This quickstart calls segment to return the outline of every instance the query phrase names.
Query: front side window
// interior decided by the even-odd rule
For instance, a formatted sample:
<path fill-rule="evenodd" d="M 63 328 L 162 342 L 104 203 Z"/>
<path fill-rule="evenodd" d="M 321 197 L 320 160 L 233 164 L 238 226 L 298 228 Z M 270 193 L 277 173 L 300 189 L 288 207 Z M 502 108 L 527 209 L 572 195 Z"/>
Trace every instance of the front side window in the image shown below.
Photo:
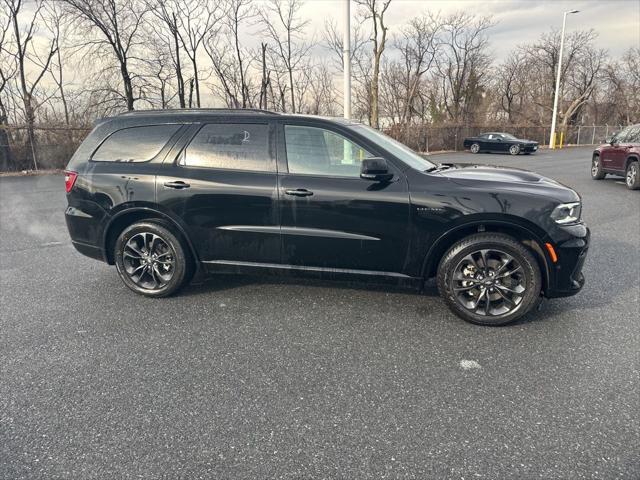
<path fill-rule="evenodd" d="M 150 160 L 160 153 L 162 149 L 173 135 L 177 132 L 181 125 L 171 124 L 166 125 L 157 125 L 134 127 L 127 128 L 116 131 L 108 137 L 98 148 L 94 153 L 92 157 L 92 161 L 107 162 L 145 162 Z"/>
<path fill-rule="evenodd" d="M 258 171 L 273 171 L 269 151 L 269 130 L 267 124 L 207 124 L 201 128 L 186 149 L 179 163 L 184 166 L 223 169 Z"/>
<path fill-rule="evenodd" d="M 313 175 L 359 177 L 361 160 L 372 156 L 368 151 L 337 133 L 320 128 L 303 126 L 285 125 L 285 142 L 288 166 L 289 172 L 295 174 L 306 174 Z"/>

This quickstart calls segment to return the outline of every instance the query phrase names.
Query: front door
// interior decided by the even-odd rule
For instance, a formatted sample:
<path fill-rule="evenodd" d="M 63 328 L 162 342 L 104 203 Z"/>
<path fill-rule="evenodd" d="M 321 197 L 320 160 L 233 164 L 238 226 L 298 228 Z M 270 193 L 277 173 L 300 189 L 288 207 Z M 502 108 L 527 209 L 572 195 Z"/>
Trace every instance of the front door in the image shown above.
<path fill-rule="evenodd" d="M 399 169 L 391 165 L 395 175 L 391 182 L 379 183 L 359 178 L 360 164 L 363 158 L 374 156 L 376 152 L 367 152 L 348 131 L 339 132 L 332 127 L 319 127 L 294 123 L 281 125 L 279 129 L 279 186 L 282 250 L 282 262 L 290 265 L 336 269 L 402 273 L 407 255 L 409 234 L 409 200 L 406 179 Z"/>
<path fill-rule="evenodd" d="M 166 160 L 161 174 L 156 179 L 157 203 L 183 224 L 201 260 L 213 264 L 247 262 L 276 263 L 280 262 L 280 243 L 277 194 L 277 178 L 271 128 L 268 123 L 235 122 L 233 123 L 209 123 L 192 127 L 193 138 L 174 157 Z"/>

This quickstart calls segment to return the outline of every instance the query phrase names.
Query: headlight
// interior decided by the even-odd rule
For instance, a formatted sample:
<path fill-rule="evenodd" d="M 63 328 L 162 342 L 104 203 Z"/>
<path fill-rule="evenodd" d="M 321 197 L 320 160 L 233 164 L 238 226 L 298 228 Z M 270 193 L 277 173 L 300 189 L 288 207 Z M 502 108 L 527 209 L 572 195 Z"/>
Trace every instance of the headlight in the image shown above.
<path fill-rule="evenodd" d="M 579 221 L 581 217 L 581 202 L 573 202 L 571 203 L 561 204 L 556 207 L 551 214 L 551 218 L 558 224 L 568 224 L 575 223 Z"/>

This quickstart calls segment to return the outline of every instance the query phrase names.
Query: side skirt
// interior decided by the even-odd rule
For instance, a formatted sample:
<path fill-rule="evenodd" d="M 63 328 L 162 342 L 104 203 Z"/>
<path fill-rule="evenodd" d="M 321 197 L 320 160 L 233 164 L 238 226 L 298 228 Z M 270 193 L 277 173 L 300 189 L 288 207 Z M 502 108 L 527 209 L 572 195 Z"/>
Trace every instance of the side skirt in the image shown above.
<path fill-rule="evenodd" d="M 407 286 L 413 288 L 421 288 L 424 282 L 422 278 L 409 276 L 404 274 L 392 272 L 346 269 L 266 263 L 218 260 L 200 262 L 209 274 L 229 273 L 234 274 L 272 275 L 348 281 L 369 282 Z"/>

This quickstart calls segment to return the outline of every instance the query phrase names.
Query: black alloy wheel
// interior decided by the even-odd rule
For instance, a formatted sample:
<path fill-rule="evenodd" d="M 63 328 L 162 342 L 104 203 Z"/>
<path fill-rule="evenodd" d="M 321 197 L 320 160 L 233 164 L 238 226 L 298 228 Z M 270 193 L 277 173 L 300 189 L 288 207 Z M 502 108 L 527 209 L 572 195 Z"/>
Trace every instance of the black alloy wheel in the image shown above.
<path fill-rule="evenodd" d="M 115 259 L 118 272 L 124 283 L 131 289 L 137 293 L 153 297 L 162 297 L 170 295 L 182 287 L 188 278 L 190 260 L 186 249 L 176 235 L 163 225 L 150 222 L 143 222 L 132 225 L 123 231 L 116 242 Z"/>
<path fill-rule="evenodd" d="M 503 325 L 513 322 L 527 313 L 540 301 L 541 285 L 541 274 L 536 260 L 525 246 L 509 236 L 498 234 L 476 234 L 462 240 L 453 246 L 442 259 L 438 272 L 438 288 L 451 310 L 465 320 L 482 325 Z"/>

